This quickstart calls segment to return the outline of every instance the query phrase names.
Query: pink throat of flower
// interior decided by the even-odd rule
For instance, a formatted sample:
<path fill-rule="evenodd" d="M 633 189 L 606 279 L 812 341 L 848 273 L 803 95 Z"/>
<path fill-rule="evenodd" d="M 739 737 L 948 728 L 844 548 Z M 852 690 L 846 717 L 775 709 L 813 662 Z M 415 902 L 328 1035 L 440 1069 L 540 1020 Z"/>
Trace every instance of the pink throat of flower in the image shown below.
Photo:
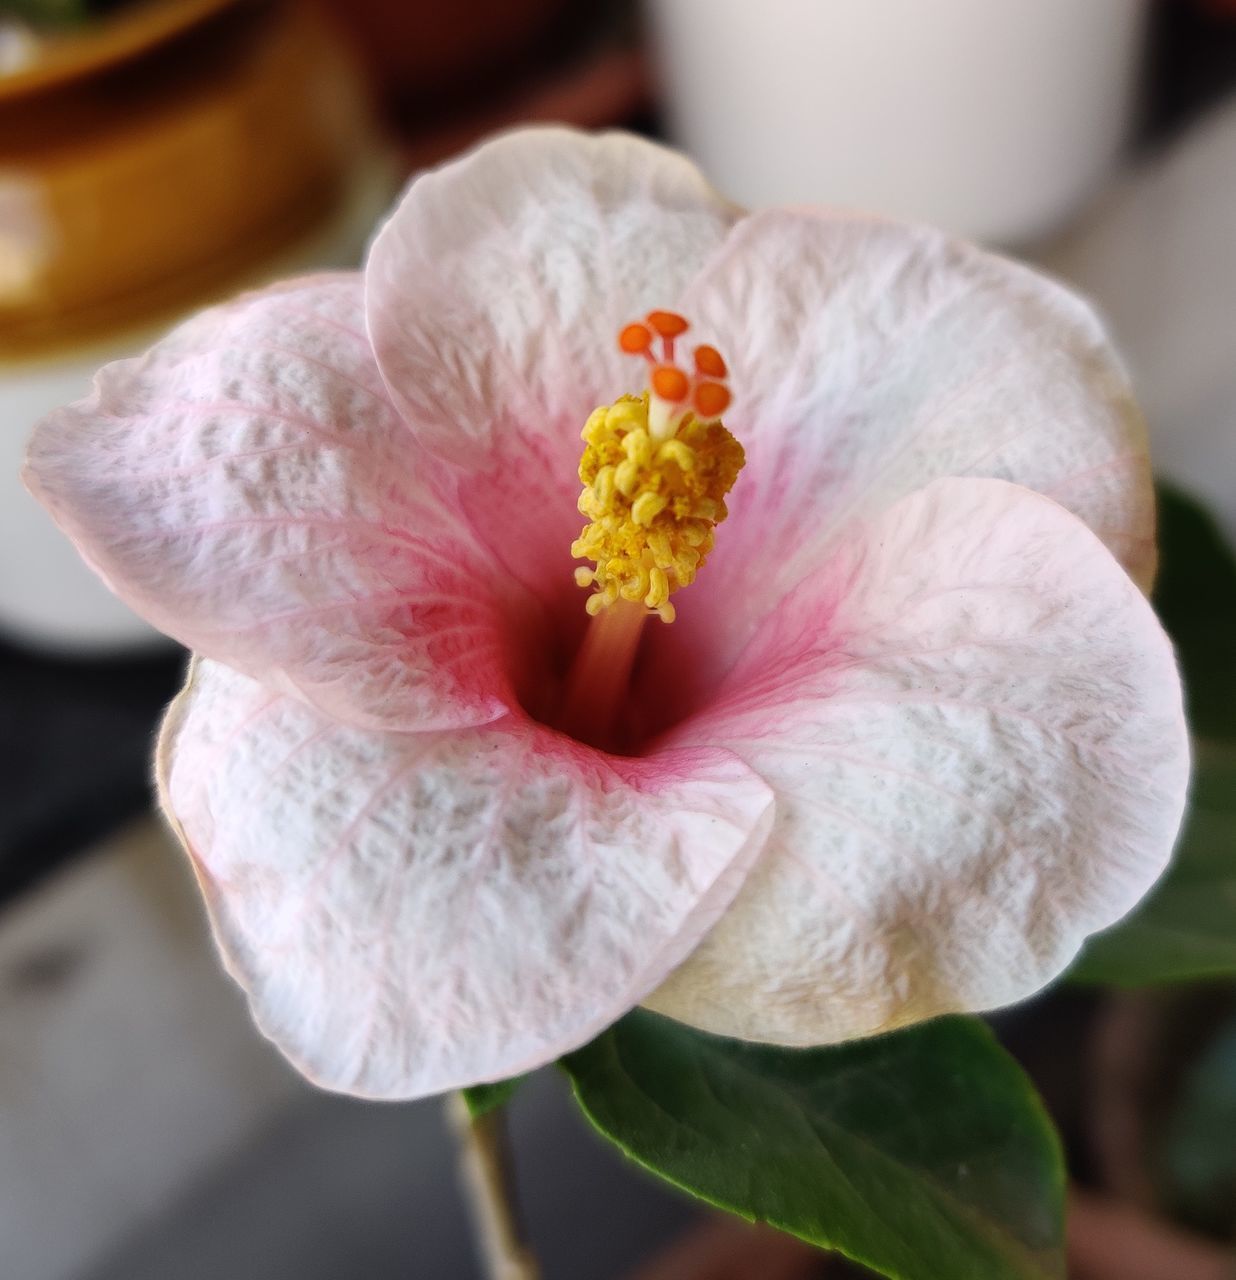
<path fill-rule="evenodd" d="M 572 555 L 593 564 L 576 570 L 575 583 L 591 590 L 584 603 L 591 620 L 567 679 L 555 724 L 582 741 L 611 748 L 631 739 L 633 674 L 644 639 L 644 621 L 655 614 L 664 625 L 674 623 L 678 607 L 669 597 L 692 584 L 714 547 L 714 530 L 727 514 L 725 498 L 744 462 L 743 449 L 719 419 L 730 403 L 725 360 L 713 345 L 695 346 L 691 373 L 675 362 L 675 346 L 689 328 L 688 320 L 676 313 L 658 310 L 621 329 L 617 342 L 623 353 L 642 356 L 649 366 L 647 388 L 640 397 L 628 394 L 590 414 L 581 434 L 585 446 L 579 466 L 579 512 L 589 520 L 572 546 Z"/>

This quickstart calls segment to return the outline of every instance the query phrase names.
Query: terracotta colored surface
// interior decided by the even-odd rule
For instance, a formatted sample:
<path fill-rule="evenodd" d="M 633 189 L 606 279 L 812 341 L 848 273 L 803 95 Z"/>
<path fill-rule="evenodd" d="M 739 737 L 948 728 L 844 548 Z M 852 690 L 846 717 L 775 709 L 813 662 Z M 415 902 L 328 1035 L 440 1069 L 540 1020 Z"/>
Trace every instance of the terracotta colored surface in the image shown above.
<path fill-rule="evenodd" d="M 1236 1258 L 1219 1247 L 1154 1220 L 1126 1206 L 1074 1190 L 1070 1197 L 1068 1247 L 1070 1280 L 1231 1280 L 1236 1273 Z"/>
<path fill-rule="evenodd" d="M 737 1219 L 717 1217 L 686 1234 L 673 1246 L 631 1276 L 629 1280 L 810 1280 L 840 1273 L 833 1258 L 791 1236 L 767 1227 L 754 1227 Z"/>
<path fill-rule="evenodd" d="M 87 331 L 107 328 L 192 299 L 201 288 L 260 258 L 318 219 L 335 198 L 347 158 L 356 141 L 356 104 L 349 77 L 309 9 L 299 4 L 241 3 L 148 58 L 103 72 L 95 63 L 83 77 L 0 98 L 0 297 L 0 351 L 13 352 Z"/>
<path fill-rule="evenodd" d="M 424 95 L 464 77 L 518 58 L 564 7 L 564 0 L 471 0 L 466 4 L 443 5 L 433 0 L 325 0 L 342 26 L 348 29 L 385 89 L 396 93 L 412 89 Z"/>
<path fill-rule="evenodd" d="M 135 57 L 180 34 L 210 16 L 236 4 L 238 0 L 143 0 L 105 23 L 90 25 L 84 30 L 42 40 L 39 60 L 23 70 L 0 77 L 0 101 L 47 90 L 71 79 L 77 79 Z"/>
<path fill-rule="evenodd" d="M 523 123 L 546 122 L 568 123 L 586 129 L 618 126 L 648 106 L 652 97 L 650 69 L 641 51 L 616 49 L 548 78 L 520 88 L 479 111 L 445 126 L 407 138 L 402 152 L 410 171 L 441 161 L 491 133 Z"/>

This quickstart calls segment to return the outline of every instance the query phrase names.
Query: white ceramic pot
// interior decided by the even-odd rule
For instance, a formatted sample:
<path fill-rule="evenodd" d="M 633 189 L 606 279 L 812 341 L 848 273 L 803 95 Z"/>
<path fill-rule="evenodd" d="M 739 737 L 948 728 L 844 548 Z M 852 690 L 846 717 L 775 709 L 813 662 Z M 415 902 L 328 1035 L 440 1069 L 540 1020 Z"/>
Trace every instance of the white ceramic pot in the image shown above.
<path fill-rule="evenodd" d="M 833 203 L 928 221 L 973 238 L 1011 245 L 1031 241 L 1060 223 L 1094 190 L 1121 149 L 1129 122 L 1147 8 L 1146 0 L 759 0 L 647 0 L 673 139 L 694 155 L 724 193 L 749 206 L 803 202 Z"/>

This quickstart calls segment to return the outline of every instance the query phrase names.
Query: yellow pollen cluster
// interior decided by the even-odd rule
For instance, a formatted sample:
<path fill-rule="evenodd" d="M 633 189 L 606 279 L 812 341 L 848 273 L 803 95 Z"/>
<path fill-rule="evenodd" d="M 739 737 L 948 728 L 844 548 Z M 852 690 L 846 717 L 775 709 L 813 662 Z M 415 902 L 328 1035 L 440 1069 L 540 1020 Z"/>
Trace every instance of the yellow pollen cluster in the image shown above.
<path fill-rule="evenodd" d="M 728 515 L 724 499 L 745 461 L 742 447 L 718 420 L 705 420 L 688 410 L 674 417 L 668 431 L 650 428 L 650 392 L 639 397 L 625 395 L 611 406 L 598 408 L 589 417 L 581 435 L 586 444 L 578 472 L 584 487 L 577 506 L 590 521 L 572 547 L 572 556 L 593 561 L 596 569 L 578 568 L 575 577 L 580 586 L 595 586 L 585 605 L 592 615 L 618 600 L 641 602 L 668 623 L 676 616 L 671 593 L 690 584 L 714 545 L 714 527 Z"/>

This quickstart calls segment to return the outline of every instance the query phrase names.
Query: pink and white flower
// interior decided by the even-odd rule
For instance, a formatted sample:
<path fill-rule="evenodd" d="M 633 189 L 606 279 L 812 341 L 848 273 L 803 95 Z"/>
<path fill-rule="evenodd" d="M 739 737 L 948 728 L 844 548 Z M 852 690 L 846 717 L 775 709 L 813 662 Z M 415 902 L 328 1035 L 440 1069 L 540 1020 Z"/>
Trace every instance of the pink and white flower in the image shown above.
<path fill-rule="evenodd" d="M 248 992 L 258 1024 L 305 1073 L 325 1086 L 378 1097 L 412 1097 L 519 1073 L 578 1046 L 639 1002 L 709 1031 L 795 1046 L 871 1035 L 949 1011 L 982 1011 L 1027 997 L 1065 969 L 1086 936 L 1129 911 L 1166 865 L 1184 804 L 1188 747 L 1172 650 L 1142 594 L 1154 571 L 1152 490 L 1142 425 L 1101 327 L 1083 303 L 1033 272 L 925 229 L 809 208 L 744 214 L 716 196 L 689 162 L 639 139 L 538 129 L 506 136 L 415 182 L 376 239 L 363 272 L 311 277 L 261 291 L 192 318 L 145 356 L 102 369 L 93 396 L 44 420 L 31 447 L 28 482 L 99 573 L 137 611 L 198 654 L 188 686 L 169 712 L 157 755 L 162 800 L 193 861 L 228 968 Z M 589 622 L 573 574 L 580 429 L 592 409 L 640 386 L 613 338 L 626 320 L 671 305 L 728 356 L 734 401 L 724 420 L 748 453 L 713 555 L 668 625 L 651 624 L 623 699 L 639 728 L 625 755 L 605 752 L 555 729 L 561 687 Z"/>

